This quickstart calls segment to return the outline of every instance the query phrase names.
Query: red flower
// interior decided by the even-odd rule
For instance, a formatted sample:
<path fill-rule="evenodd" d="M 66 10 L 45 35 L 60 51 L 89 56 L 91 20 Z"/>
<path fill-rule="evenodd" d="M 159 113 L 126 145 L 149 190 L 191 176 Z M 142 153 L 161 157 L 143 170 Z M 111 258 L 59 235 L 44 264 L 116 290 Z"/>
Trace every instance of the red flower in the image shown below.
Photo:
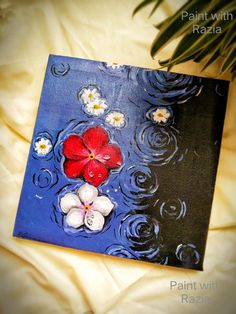
<path fill-rule="evenodd" d="M 87 129 L 81 136 L 77 135 L 71 135 L 63 142 L 63 153 L 66 158 L 64 165 L 64 173 L 70 178 L 74 178 L 83 177 L 88 182 L 96 186 L 97 186 L 104 182 L 108 176 L 109 169 L 115 169 L 122 165 L 123 161 L 120 149 L 117 145 L 108 143 L 109 138 L 107 133 L 101 126 L 97 126 Z"/>

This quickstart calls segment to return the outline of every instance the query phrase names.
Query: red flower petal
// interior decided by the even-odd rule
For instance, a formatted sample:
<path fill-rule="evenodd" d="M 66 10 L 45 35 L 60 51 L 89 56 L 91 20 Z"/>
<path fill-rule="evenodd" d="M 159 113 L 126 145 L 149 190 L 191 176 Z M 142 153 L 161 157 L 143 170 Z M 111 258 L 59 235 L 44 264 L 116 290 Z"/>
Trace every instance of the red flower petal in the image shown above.
<path fill-rule="evenodd" d="M 106 179 L 108 175 L 108 171 L 106 167 L 101 163 L 98 161 L 94 159 L 92 160 L 90 160 L 85 166 L 82 171 L 82 175 L 86 181 L 90 183 L 95 186 L 97 186 L 104 182 Z"/>
<path fill-rule="evenodd" d="M 95 157 L 95 158 L 101 162 L 108 168 L 117 168 L 122 165 L 123 161 L 123 158 L 120 150 L 118 146 L 114 144 L 110 144 L 101 148 L 99 152 Z"/>
<path fill-rule="evenodd" d="M 88 158 L 77 161 L 71 160 L 67 160 L 64 164 L 64 171 L 66 175 L 70 178 L 76 178 L 81 176 L 81 173 L 86 164 L 89 162 L 89 159 L 86 159 Z"/>
<path fill-rule="evenodd" d="M 95 154 L 99 152 L 99 151 L 103 146 L 108 144 L 108 135 L 106 131 L 101 127 L 99 126 L 94 127 L 90 128 L 83 133 L 82 138 L 84 142 L 84 143 L 91 152 Z"/>
<path fill-rule="evenodd" d="M 89 153 L 88 149 L 85 146 L 80 136 L 76 135 L 71 135 L 64 141 L 63 146 L 63 154 L 69 159 L 77 160 L 82 159 L 88 157 Z"/>

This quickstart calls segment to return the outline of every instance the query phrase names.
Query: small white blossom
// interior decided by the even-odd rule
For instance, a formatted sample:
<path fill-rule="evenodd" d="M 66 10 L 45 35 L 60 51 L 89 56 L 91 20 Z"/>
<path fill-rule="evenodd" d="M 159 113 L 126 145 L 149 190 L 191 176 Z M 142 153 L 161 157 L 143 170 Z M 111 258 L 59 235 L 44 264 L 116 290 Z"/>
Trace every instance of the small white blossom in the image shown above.
<path fill-rule="evenodd" d="M 51 151 L 52 147 L 51 141 L 49 139 L 45 138 L 41 137 L 43 138 L 41 138 L 35 143 L 35 147 L 34 148 L 38 155 L 46 155 Z"/>
<path fill-rule="evenodd" d="M 108 107 L 105 100 L 101 99 L 96 99 L 98 100 L 95 100 L 86 104 L 85 107 L 86 112 L 91 115 L 94 116 L 98 116 L 102 115 L 107 108 Z"/>
<path fill-rule="evenodd" d="M 153 117 L 153 120 L 158 123 L 166 123 L 171 115 L 170 111 L 166 108 L 158 108 L 157 110 L 152 113 Z"/>
<path fill-rule="evenodd" d="M 82 101 L 86 104 L 87 104 L 96 100 L 100 98 L 100 94 L 97 88 L 93 86 L 90 86 L 90 87 L 82 89 L 81 94 L 80 92 L 80 97 Z"/>
<path fill-rule="evenodd" d="M 109 113 L 106 117 L 105 121 L 109 124 L 114 127 L 119 128 L 123 127 L 125 124 L 125 115 L 123 113 L 116 111 L 112 111 L 114 112 Z"/>
<path fill-rule="evenodd" d="M 111 68 L 114 69 L 120 69 L 118 68 L 122 67 L 122 65 L 115 63 L 111 62 L 107 62 L 106 65 L 106 66 Z"/>
<path fill-rule="evenodd" d="M 63 196 L 60 201 L 60 207 L 62 211 L 66 214 L 66 223 L 70 226 L 74 228 L 78 228 L 85 224 L 88 229 L 95 231 L 102 231 L 105 221 L 104 217 L 108 215 L 114 207 L 114 205 L 107 196 L 98 196 L 98 190 L 93 186 L 87 183 L 86 183 L 78 189 L 77 193 L 68 193 Z"/>

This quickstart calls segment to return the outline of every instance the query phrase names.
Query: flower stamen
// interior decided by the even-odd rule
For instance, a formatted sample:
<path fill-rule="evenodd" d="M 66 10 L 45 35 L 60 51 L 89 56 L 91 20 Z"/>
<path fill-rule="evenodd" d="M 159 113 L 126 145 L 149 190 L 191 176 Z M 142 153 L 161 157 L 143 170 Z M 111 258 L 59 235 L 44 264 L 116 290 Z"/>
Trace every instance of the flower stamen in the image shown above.
<path fill-rule="evenodd" d="M 95 158 L 94 154 L 92 153 L 89 154 L 89 159 L 91 160 Z"/>
<path fill-rule="evenodd" d="M 100 104 L 96 103 L 95 105 L 94 103 L 94 109 L 98 110 L 99 109 L 101 108 Z"/>
<path fill-rule="evenodd" d="M 91 208 L 91 206 L 86 204 L 86 206 L 85 204 L 83 208 L 84 210 L 85 211 L 89 211 Z"/>

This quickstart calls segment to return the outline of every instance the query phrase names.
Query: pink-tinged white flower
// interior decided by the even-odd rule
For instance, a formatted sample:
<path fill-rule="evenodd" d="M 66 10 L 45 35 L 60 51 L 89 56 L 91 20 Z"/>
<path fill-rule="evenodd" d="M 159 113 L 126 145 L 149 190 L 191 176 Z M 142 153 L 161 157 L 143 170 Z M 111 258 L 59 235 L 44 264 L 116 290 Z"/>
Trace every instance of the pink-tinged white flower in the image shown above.
<path fill-rule="evenodd" d="M 158 123 L 166 123 L 171 115 L 170 111 L 166 108 L 158 108 L 157 110 L 152 113 L 153 117 L 153 120 Z"/>
<path fill-rule="evenodd" d="M 81 92 L 80 93 L 80 97 L 82 101 L 86 104 L 93 102 L 100 98 L 101 95 L 100 94 L 98 90 L 95 86 L 90 86 L 86 88 L 83 88 Z"/>
<path fill-rule="evenodd" d="M 35 143 L 35 147 L 34 148 L 38 155 L 44 156 L 48 154 L 51 151 L 52 147 L 51 141 L 49 139 L 45 138 L 41 137 L 43 138 L 41 138 Z"/>
<path fill-rule="evenodd" d="M 102 115 L 107 108 L 108 107 L 105 100 L 103 99 L 97 99 L 93 101 L 86 104 L 85 107 L 86 112 L 90 115 L 94 116 L 98 116 Z"/>
<path fill-rule="evenodd" d="M 106 66 L 111 68 L 114 69 L 119 69 L 122 65 L 115 63 L 111 62 L 107 62 L 106 65 Z"/>
<path fill-rule="evenodd" d="M 117 128 L 121 128 L 124 127 L 125 123 L 126 123 L 125 119 L 125 115 L 123 113 L 116 111 L 112 111 L 114 112 L 109 113 L 106 117 L 105 121 L 112 126 Z"/>
<path fill-rule="evenodd" d="M 104 217 L 108 216 L 113 209 L 114 205 L 107 196 L 98 196 L 98 192 L 97 188 L 87 183 L 86 183 L 78 189 L 77 193 L 67 193 L 60 201 L 60 207 L 62 211 L 66 214 L 66 223 L 70 226 L 74 228 L 78 228 L 85 224 L 87 228 L 93 231 L 102 231 L 105 221 Z"/>

